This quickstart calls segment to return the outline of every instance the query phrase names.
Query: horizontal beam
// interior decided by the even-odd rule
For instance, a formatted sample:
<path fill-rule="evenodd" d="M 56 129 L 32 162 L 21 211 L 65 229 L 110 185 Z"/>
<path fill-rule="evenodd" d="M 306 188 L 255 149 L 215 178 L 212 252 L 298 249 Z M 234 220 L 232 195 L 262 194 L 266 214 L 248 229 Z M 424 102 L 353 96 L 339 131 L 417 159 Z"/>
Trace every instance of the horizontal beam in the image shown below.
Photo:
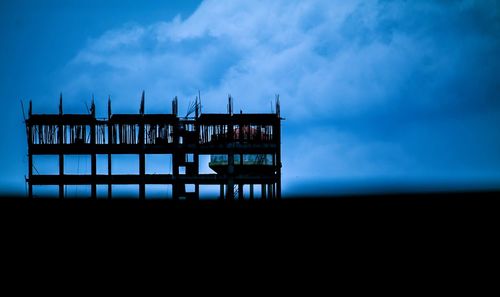
<path fill-rule="evenodd" d="M 55 155 L 59 154 L 72 155 L 101 154 L 163 154 L 184 153 L 213 154 L 227 154 L 230 150 L 235 154 L 275 154 L 280 147 L 272 143 L 248 144 L 231 143 L 229 144 L 176 144 L 154 145 L 126 144 L 35 144 L 29 145 L 29 152 L 33 155 Z"/>
<path fill-rule="evenodd" d="M 121 185 L 132 184 L 172 184 L 178 182 L 189 184 L 203 184 L 207 185 L 222 184 L 226 183 L 228 179 L 226 175 L 210 174 L 202 174 L 193 176 L 183 175 L 176 177 L 170 174 L 147 174 L 143 176 L 139 175 L 89 175 L 33 175 L 29 181 L 33 185 L 59 185 L 57 184 L 74 185 L 109 184 Z M 235 175 L 234 178 L 235 183 L 250 184 L 258 184 L 273 183 L 279 178 L 275 175 L 263 175 L 259 176 L 241 175 Z"/>
<path fill-rule="evenodd" d="M 232 115 L 226 114 L 202 114 L 199 118 L 191 119 L 184 119 L 171 114 L 147 114 L 143 115 L 137 114 L 112 114 L 109 120 L 105 119 L 98 119 L 89 114 L 32 114 L 26 121 L 26 125 L 81 125 L 104 124 L 133 124 L 146 124 L 150 123 L 161 124 L 169 124 L 174 125 L 179 123 L 183 124 L 228 125 L 248 124 L 263 125 L 279 125 L 281 118 L 274 114 L 236 114 Z"/>

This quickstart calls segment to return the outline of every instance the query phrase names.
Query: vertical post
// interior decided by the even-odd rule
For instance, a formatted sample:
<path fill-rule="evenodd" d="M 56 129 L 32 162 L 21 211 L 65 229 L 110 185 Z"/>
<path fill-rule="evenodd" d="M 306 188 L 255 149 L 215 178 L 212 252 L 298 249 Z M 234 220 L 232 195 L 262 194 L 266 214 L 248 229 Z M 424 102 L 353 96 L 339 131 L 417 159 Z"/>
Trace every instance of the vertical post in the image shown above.
<path fill-rule="evenodd" d="M 62 199 L 64 198 L 64 185 L 63 181 L 64 173 L 64 155 L 63 153 L 59 153 L 59 198 Z M 58 144 L 61 145 L 63 144 L 63 133 L 62 116 L 63 112 L 62 93 L 60 94 L 59 113 L 58 134 Z"/>
<path fill-rule="evenodd" d="M 28 161 L 29 165 L 28 176 L 28 198 L 32 199 L 33 197 L 33 191 L 32 178 L 33 174 L 32 173 L 33 165 L 33 161 L 31 152 L 29 151 L 28 154 Z M 29 150 L 31 149 L 27 149 Z"/>
<path fill-rule="evenodd" d="M 178 153 L 177 153 L 179 146 L 180 128 L 180 124 L 177 117 L 178 113 L 178 99 L 176 95 L 172 101 L 172 114 L 176 116 L 176 122 L 173 126 L 173 132 L 172 130 L 173 138 L 173 145 L 177 148 L 172 154 L 172 175 L 173 179 L 172 184 L 172 200 L 178 200 L 180 195 L 179 190 L 180 187 L 178 179 L 179 179 L 179 166 Z"/>
<path fill-rule="evenodd" d="M 262 200 L 266 200 L 266 184 L 261 184 L 261 198 Z"/>
<path fill-rule="evenodd" d="M 62 180 L 63 180 L 64 174 L 64 154 L 59 154 L 59 198 L 62 199 L 64 198 L 64 184 Z"/>
<path fill-rule="evenodd" d="M 243 132 L 245 127 L 244 126 L 242 122 L 239 122 L 238 125 L 238 144 L 244 143 L 243 142 Z M 243 201 L 244 199 L 244 187 L 242 183 L 238 184 L 238 200 Z M 243 168 L 243 156 L 244 156 L 241 152 L 239 155 L 239 168 Z M 242 114 L 242 112 L 240 109 L 240 114 Z"/>
<path fill-rule="evenodd" d="M 228 176 L 227 189 L 226 193 L 227 197 L 227 200 L 234 200 L 234 155 L 232 150 L 230 150 L 228 154 L 228 173 L 227 171 Z M 230 131 L 232 130 L 231 128 Z"/>
<path fill-rule="evenodd" d="M 172 174 L 173 178 L 172 187 L 172 199 L 174 200 L 178 200 L 180 195 L 179 190 L 180 187 L 178 179 L 179 179 L 179 166 L 178 153 L 177 153 L 179 145 L 180 123 L 176 122 L 173 127 L 173 139 L 174 145 L 177 149 L 172 153 Z M 174 113 L 177 114 L 176 108 L 177 104 L 177 98 L 175 98 L 173 102 Z"/>
<path fill-rule="evenodd" d="M 176 116 L 177 116 L 178 112 L 178 100 L 176 95 L 172 101 L 172 114 Z"/>
<path fill-rule="evenodd" d="M 111 101 L 109 95 L 108 97 L 108 120 L 107 125 L 108 133 L 107 146 L 109 150 L 112 147 L 113 131 L 112 125 L 110 119 L 112 111 L 111 110 Z M 112 154 L 108 152 L 108 159 L 107 157 L 108 165 L 108 199 L 112 199 L 112 184 L 111 180 L 112 168 Z"/>
<path fill-rule="evenodd" d="M 267 187 L 268 192 L 268 196 L 269 200 L 273 200 L 274 198 L 272 195 L 272 184 L 268 184 Z"/>
<path fill-rule="evenodd" d="M 193 160 L 194 164 L 193 164 L 195 172 L 192 174 L 195 174 L 198 178 L 199 176 L 199 154 L 200 132 L 200 127 L 198 119 L 199 114 L 198 111 L 198 107 L 199 109 L 201 103 L 198 103 L 196 109 L 197 111 L 195 120 L 193 124 L 194 125 L 195 137 L 195 145 L 196 149 L 193 153 Z M 199 190 L 199 184 L 197 181 L 195 184 L 195 199 L 198 200 L 200 195 Z"/>
<path fill-rule="evenodd" d="M 199 174 L 199 162 L 198 157 L 199 157 L 197 153 L 196 152 L 194 156 L 195 160 L 195 168 L 196 172 L 194 173 L 198 178 Z M 195 184 L 195 200 L 199 200 L 200 194 L 200 185 L 197 181 Z"/>
<path fill-rule="evenodd" d="M 240 201 L 244 200 L 243 184 L 239 183 L 241 184 L 238 184 L 238 200 L 242 200 Z"/>
<path fill-rule="evenodd" d="M 219 198 L 220 200 L 224 200 L 224 186 L 225 186 L 224 184 L 220 184 L 220 193 Z"/>
<path fill-rule="evenodd" d="M 30 121 L 30 120 L 32 113 L 32 101 L 30 99 L 29 105 L 28 116 L 28 120 L 26 123 L 27 127 L 28 155 L 28 198 L 32 199 L 33 197 L 33 187 L 32 183 L 33 169 L 33 161 L 31 148 L 32 144 L 32 125 Z"/>
<path fill-rule="evenodd" d="M 142 94 L 140 111 L 141 119 L 141 120 L 139 124 L 139 140 L 140 152 L 139 159 L 140 173 L 141 181 L 139 185 L 139 196 L 141 200 L 145 200 L 145 182 L 144 184 L 145 176 L 145 162 L 144 143 L 145 133 L 144 128 L 145 130 L 144 123 L 144 107 L 145 93 L 143 90 Z"/>
<path fill-rule="evenodd" d="M 279 96 L 277 99 L 277 107 L 276 105 L 277 113 L 277 121 L 273 130 L 274 130 L 275 135 L 273 135 L 275 144 L 276 145 L 275 164 L 274 163 L 276 170 L 276 197 L 277 199 L 281 199 L 281 169 L 282 165 L 281 160 L 281 126 L 280 109 Z"/>
<path fill-rule="evenodd" d="M 140 199 L 144 200 L 145 198 L 145 182 L 144 184 L 145 176 L 145 156 L 144 152 L 141 152 L 139 157 L 140 157 L 139 159 L 141 182 L 139 186 L 139 193 Z"/>
<path fill-rule="evenodd" d="M 250 184 L 249 187 L 250 185 L 250 191 L 249 198 L 250 200 L 254 200 L 254 184 Z"/>
<path fill-rule="evenodd" d="M 96 191 L 97 176 L 96 171 L 96 156 L 95 149 L 96 141 L 95 108 L 94 98 L 92 94 L 91 110 L 92 120 L 92 124 L 90 125 L 91 141 L 90 139 L 92 149 L 91 160 L 91 172 L 92 178 L 91 191 L 91 195 L 92 199 L 96 199 L 97 196 Z"/>
<path fill-rule="evenodd" d="M 227 138 L 227 142 L 229 146 L 228 157 L 228 171 L 227 173 L 228 177 L 227 186 L 227 190 L 226 194 L 227 196 L 227 200 L 231 201 L 234 200 L 234 125 L 232 115 L 233 115 L 232 106 L 232 99 L 229 94 L 228 101 L 228 112 L 231 117 L 228 123 L 225 123 L 228 125 Z"/>

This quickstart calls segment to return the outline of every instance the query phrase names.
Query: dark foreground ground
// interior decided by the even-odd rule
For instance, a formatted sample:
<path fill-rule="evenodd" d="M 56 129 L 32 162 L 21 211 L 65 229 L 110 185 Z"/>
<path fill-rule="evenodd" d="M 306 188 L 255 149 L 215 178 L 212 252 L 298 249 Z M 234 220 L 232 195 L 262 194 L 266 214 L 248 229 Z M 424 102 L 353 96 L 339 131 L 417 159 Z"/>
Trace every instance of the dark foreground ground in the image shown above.
<path fill-rule="evenodd" d="M 176 201 L 164 199 L 159 200 L 117 199 L 107 200 L 42 198 L 29 199 L 25 197 L 12 197 L 0 196 L 0 215 L 4 218 L 16 218 L 25 220 L 38 219 L 43 221 L 59 218 L 70 220 L 104 220 L 113 218 L 130 221 L 139 220 L 145 221 L 177 219 L 190 223 L 198 219 L 210 219 L 208 221 L 227 220 L 257 223 L 274 220 L 299 221 L 306 218 L 311 221 L 334 221 L 342 219 L 363 221 L 368 219 L 374 222 L 395 219 L 405 220 L 412 219 L 421 220 L 428 219 L 449 218 L 466 220 L 470 218 L 487 219 L 489 214 L 497 214 L 500 206 L 500 191 L 477 191 L 473 192 L 456 192 L 413 194 L 365 195 L 306 197 L 285 197 L 280 200 L 268 201 L 235 201 L 231 202 L 215 200 L 183 201 Z"/>
<path fill-rule="evenodd" d="M 412 270 L 416 266 L 424 267 L 425 275 L 433 272 L 435 263 L 446 263 L 448 269 L 462 268 L 465 262 L 489 264 L 492 249 L 497 253 L 500 218 L 500 192 L 480 192 L 375 195 L 332 197 L 303 197 L 285 198 L 279 201 L 193 201 L 149 200 L 143 201 L 129 199 L 103 200 L 76 200 L 40 199 L 30 200 L 20 197 L 0 197 L 0 246 L 9 251 L 3 253 L 5 259 L 10 258 L 16 263 L 23 258 L 44 262 L 43 268 L 52 266 L 52 261 L 68 253 L 80 260 L 82 267 L 88 262 L 94 270 L 103 263 L 114 263 L 112 267 L 128 267 L 130 263 L 159 263 L 159 258 L 167 263 L 157 266 L 163 271 L 168 270 L 173 261 L 181 262 L 188 276 L 198 272 L 188 263 L 209 261 L 210 275 L 220 266 L 221 259 L 229 260 L 232 266 L 239 268 L 255 265 L 267 276 L 266 265 L 273 264 L 293 272 L 297 263 L 321 265 L 328 271 L 338 266 L 339 261 L 347 262 L 350 269 L 361 270 L 354 263 L 379 262 L 374 266 L 375 272 L 387 266 L 388 258 L 401 264 L 393 272 L 399 275 L 402 267 Z M 299 270 L 308 274 L 315 270 Z M 133 275 L 143 273 L 134 270 Z"/>
<path fill-rule="evenodd" d="M 256 249 L 273 251 L 273 246 L 283 241 L 288 242 L 286 246 L 308 244 L 319 240 L 321 247 L 348 243 L 362 249 L 383 243 L 408 240 L 417 245 L 426 242 L 428 248 L 452 238 L 460 246 L 480 243 L 484 240 L 495 242 L 500 230 L 500 191 L 438 193 L 317 197 L 296 197 L 284 198 L 278 201 L 225 201 L 211 200 L 189 201 L 123 199 L 104 200 L 41 198 L 32 200 L 22 197 L 0 197 L 0 236 L 11 235 L 20 240 L 27 239 L 39 248 L 55 239 L 65 241 L 69 238 L 83 244 L 93 243 L 98 250 L 111 239 L 117 239 L 127 245 L 139 244 L 149 248 L 161 242 L 182 246 L 188 242 L 195 240 L 194 248 L 208 248 L 221 242 L 228 242 L 227 251 L 236 251 L 242 243 L 245 247 L 256 243 Z"/>
<path fill-rule="evenodd" d="M 140 200 L 136 198 L 128 197 L 114 198 L 110 200 L 103 198 L 94 200 L 87 198 L 66 198 L 61 200 L 56 197 L 44 197 L 29 199 L 23 196 L 12 196 L 0 195 L 0 202 L 2 206 L 29 207 L 66 207 L 70 206 L 87 207 L 112 207 L 116 206 L 133 207 L 162 207 L 175 208 L 179 207 L 196 208 L 215 208 L 226 207 L 246 208 L 255 206 L 268 207 L 290 207 L 343 206 L 354 206 L 358 207 L 369 206 L 413 206 L 417 205 L 438 206 L 479 206 L 485 203 L 492 204 L 500 199 L 500 190 L 496 191 L 467 191 L 445 192 L 411 193 L 367 194 L 307 196 L 294 196 L 284 197 L 280 200 L 264 200 L 256 199 L 251 201 L 247 199 L 243 201 L 237 200 L 231 202 L 214 199 L 202 199 L 195 201 L 164 199 L 152 199 Z"/>

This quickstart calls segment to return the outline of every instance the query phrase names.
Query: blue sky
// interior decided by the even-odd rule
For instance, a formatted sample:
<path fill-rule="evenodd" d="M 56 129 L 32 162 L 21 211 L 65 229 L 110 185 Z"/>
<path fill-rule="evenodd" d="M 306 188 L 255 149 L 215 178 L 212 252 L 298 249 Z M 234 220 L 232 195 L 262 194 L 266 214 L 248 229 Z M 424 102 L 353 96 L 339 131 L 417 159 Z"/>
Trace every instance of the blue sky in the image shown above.
<path fill-rule="evenodd" d="M 65 112 L 85 112 L 85 104 L 95 94 L 98 115 L 105 116 L 107 95 L 112 95 L 114 112 L 137 112 L 141 90 L 146 90 L 146 112 L 169 112 L 171 98 L 176 95 L 180 97 L 180 111 L 201 89 L 205 112 L 224 111 L 228 92 L 235 98 L 235 108 L 248 112 L 268 112 L 275 93 L 280 93 L 283 117 L 283 189 L 285 193 L 315 192 L 370 191 L 391 188 L 417 190 L 429 187 L 435 189 L 500 188 L 500 60 L 500 5 L 496 1 L 346 1 L 315 0 L 307 1 L 107 1 L 1 1 L 0 6 L 0 28 L 3 39 L 0 45 L 1 97 L 5 112 L 0 129 L 6 140 L 1 147 L 0 187 L 6 191 L 24 192 L 24 175 L 26 171 L 26 143 L 19 100 L 33 99 L 35 112 L 56 113 L 59 91 L 64 93 Z"/>

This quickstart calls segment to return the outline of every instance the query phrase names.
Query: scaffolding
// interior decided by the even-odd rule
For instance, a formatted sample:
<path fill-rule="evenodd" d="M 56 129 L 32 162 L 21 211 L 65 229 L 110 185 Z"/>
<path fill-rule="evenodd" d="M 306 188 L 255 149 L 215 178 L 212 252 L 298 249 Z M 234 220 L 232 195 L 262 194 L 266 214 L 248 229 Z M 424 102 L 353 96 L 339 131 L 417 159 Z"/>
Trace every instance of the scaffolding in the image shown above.
<path fill-rule="evenodd" d="M 88 114 L 64 114 L 61 94 L 58 114 L 33 114 L 31 100 L 27 119 L 25 120 L 28 144 L 28 197 L 33 198 L 33 186 L 58 185 L 60 200 L 65 198 L 65 185 L 90 185 L 92 200 L 97 197 L 97 185 L 107 185 L 107 199 L 113 198 L 112 185 L 139 185 L 139 199 L 145 199 L 145 185 L 172 185 L 172 199 L 196 200 L 200 198 L 200 185 L 220 185 L 219 199 L 234 200 L 254 199 L 254 185 L 261 185 L 261 199 L 281 199 L 281 129 L 280 104 L 278 95 L 275 102 L 276 110 L 270 113 L 233 114 L 233 101 L 229 95 L 227 113 L 202 113 L 201 100 L 197 97 L 194 104 L 190 105 L 186 116 L 182 117 L 178 116 L 178 100 L 176 96 L 172 101 L 172 114 L 144 114 L 144 92 L 143 91 L 139 114 L 113 114 L 111 110 L 111 101 L 108 97 L 108 117 L 103 119 L 96 118 L 96 111 L 93 99 Z M 113 156 L 118 154 L 139 155 L 139 174 L 112 174 Z M 86 175 L 64 173 L 64 155 L 90 155 L 91 165 L 91 173 Z M 150 154 L 164 154 L 171 155 L 171 164 L 162 164 L 173 168 L 170 174 L 146 174 L 145 165 L 145 156 Z M 58 174 L 34 174 L 33 155 L 58 155 Z M 200 174 L 200 155 L 224 156 L 225 163 L 219 166 L 215 174 Z M 107 174 L 97 174 L 97 155 L 107 155 Z M 258 161 L 256 166 L 246 166 L 245 160 Z M 244 185 L 249 185 L 249 192 L 244 194 Z"/>

